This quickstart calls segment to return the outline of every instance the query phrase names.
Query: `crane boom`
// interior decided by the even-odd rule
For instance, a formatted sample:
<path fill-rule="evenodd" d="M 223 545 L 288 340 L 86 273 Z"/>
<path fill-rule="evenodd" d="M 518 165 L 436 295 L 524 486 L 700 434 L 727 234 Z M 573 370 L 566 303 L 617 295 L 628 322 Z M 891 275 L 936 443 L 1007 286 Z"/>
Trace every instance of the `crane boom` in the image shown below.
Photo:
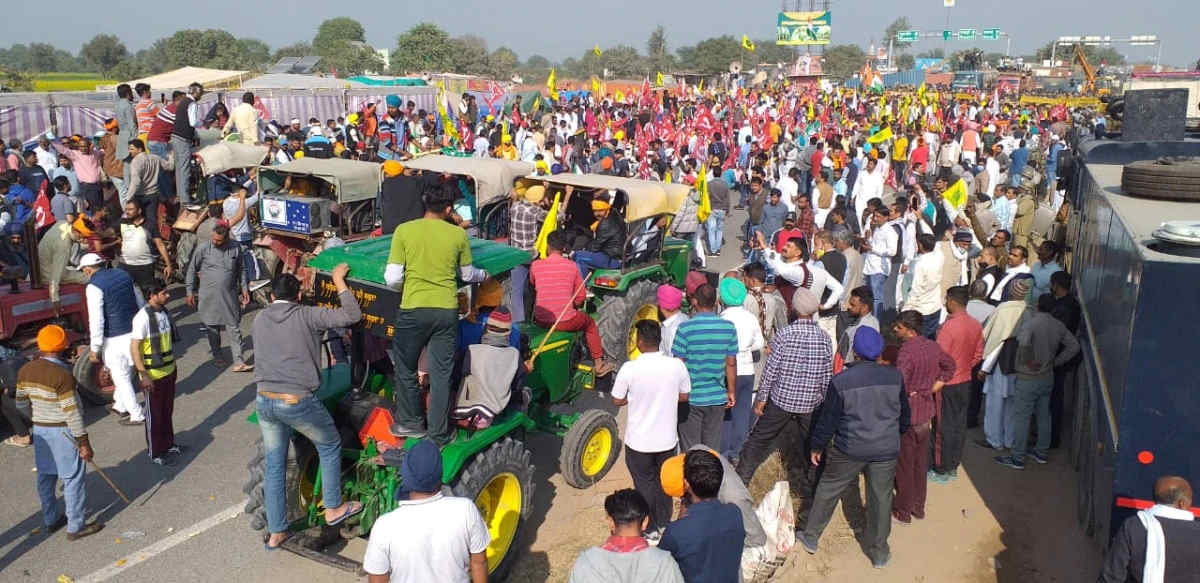
<path fill-rule="evenodd" d="M 1095 72 L 1089 63 L 1084 52 L 1081 44 L 1075 44 L 1073 58 L 1074 62 L 1080 65 L 1083 70 L 1086 80 L 1085 89 L 1085 93 L 1089 95 L 1095 93 Z"/>

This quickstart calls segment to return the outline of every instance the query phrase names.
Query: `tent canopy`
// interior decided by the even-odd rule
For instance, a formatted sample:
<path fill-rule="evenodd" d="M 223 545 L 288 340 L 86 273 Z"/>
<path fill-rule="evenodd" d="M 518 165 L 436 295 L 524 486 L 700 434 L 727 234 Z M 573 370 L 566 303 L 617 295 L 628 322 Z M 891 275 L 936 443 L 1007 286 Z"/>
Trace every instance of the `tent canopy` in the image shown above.
<path fill-rule="evenodd" d="M 185 88 L 193 82 L 201 83 L 206 89 L 237 82 L 249 73 L 244 70 L 228 70 L 212 69 L 188 66 L 152 76 L 125 82 L 131 86 L 140 83 L 149 84 L 153 90 Z"/>
<path fill-rule="evenodd" d="M 509 195 L 517 178 L 531 174 L 534 168 L 532 163 L 488 158 L 460 157 L 436 154 L 429 155 L 403 162 L 406 168 L 418 170 L 468 176 L 476 182 L 476 206 L 480 209 Z"/>
<path fill-rule="evenodd" d="M 209 176 L 237 168 L 246 168 L 258 166 L 263 162 L 267 155 L 269 148 L 266 146 L 248 145 L 240 143 L 223 141 L 212 145 L 201 148 L 194 155 L 199 158 L 203 174 Z"/>
<path fill-rule="evenodd" d="M 628 201 L 625 219 L 627 223 L 663 214 L 672 214 L 677 213 L 691 189 L 687 184 L 675 184 L 596 174 L 579 174 L 564 173 L 556 175 L 532 177 L 522 180 L 525 186 L 546 182 L 552 184 L 597 190 L 619 190 L 626 194 Z"/>
<path fill-rule="evenodd" d="M 352 87 L 360 87 L 364 85 L 349 80 L 332 77 L 325 77 L 310 75 L 279 73 L 270 73 L 255 77 L 242 83 L 241 88 L 246 90 L 265 89 L 344 89 Z"/>

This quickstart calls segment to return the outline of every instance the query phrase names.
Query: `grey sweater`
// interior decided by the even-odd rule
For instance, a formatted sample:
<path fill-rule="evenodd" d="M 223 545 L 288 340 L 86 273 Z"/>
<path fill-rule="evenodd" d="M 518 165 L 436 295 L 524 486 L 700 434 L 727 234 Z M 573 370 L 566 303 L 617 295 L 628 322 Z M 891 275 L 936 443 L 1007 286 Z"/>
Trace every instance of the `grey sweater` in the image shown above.
<path fill-rule="evenodd" d="M 1018 349 L 1015 370 L 1017 376 L 1023 378 L 1039 378 L 1053 375 L 1053 368 L 1067 363 L 1079 352 L 1079 346 L 1075 337 L 1062 323 L 1047 312 L 1037 312 L 1025 321 L 1020 327 L 1017 333 Z"/>
<path fill-rule="evenodd" d="M 307 306 L 285 301 L 276 301 L 261 311 L 255 318 L 252 329 L 255 349 L 255 378 L 258 390 L 307 396 L 319 387 L 321 363 L 320 337 L 325 330 L 349 326 L 361 319 L 361 311 L 352 292 L 348 290 L 338 295 L 342 307 L 335 309 Z"/>
<path fill-rule="evenodd" d="M 678 566 L 671 554 L 666 551 L 651 547 L 641 551 L 626 553 L 618 553 L 594 547 L 582 552 L 574 563 L 569 578 L 569 583 L 683 583 L 684 579 Z"/>

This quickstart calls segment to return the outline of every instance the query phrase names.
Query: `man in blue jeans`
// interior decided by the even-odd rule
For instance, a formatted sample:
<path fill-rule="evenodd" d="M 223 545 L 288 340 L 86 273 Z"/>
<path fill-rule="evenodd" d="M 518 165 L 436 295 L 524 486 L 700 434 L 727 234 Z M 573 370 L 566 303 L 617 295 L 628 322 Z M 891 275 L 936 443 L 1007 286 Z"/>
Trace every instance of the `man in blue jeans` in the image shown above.
<path fill-rule="evenodd" d="M 1080 350 L 1074 334 L 1049 312 L 1055 307 L 1056 299 L 1052 294 L 1044 294 L 1038 297 L 1037 312 L 1018 328 L 1016 336 L 1018 344 L 1015 366 L 1015 385 L 1012 395 L 1014 411 L 1013 418 L 1014 443 L 1011 456 L 998 456 L 994 458 L 997 463 L 1015 469 L 1024 469 L 1024 459 L 1027 454 L 1038 463 L 1047 463 L 1047 455 L 1052 435 L 1049 401 L 1054 382 L 1054 368 L 1066 365 Z M 1029 424 L 1034 413 L 1038 419 L 1036 444 L 1031 452 L 1028 448 Z"/>
<path fill-rule="evenodd" d="M 263 502 L 266 508 L 269 535 L 265 543 L 267 550 L 274 550 L 289 537 L 286 512 L 286 468 L 287 454 L 293 431 L 298 431 L 314 445 L 319 455 L 325 523 L 331 527 L 364 510 L 360 502 L 343 503 L 341 492 L 341 439 L 331 416 L 314 394 L 320 386 L 321 351 L 319 340 L 325 330 L 350 326 L 361 319 L 361 311 L 345 280 L 349 267 L 344 263 L 334 267 L 331 279 L 336 288 L 341 307 L 334 309 L 300 305 L 300 281 L 290 274 L 279 275 L 272 283 L 272 303 L 257 315 L 253 324 L 253 334 L 256 350 L 255 378 L 257 385 L 256 410 L 263 441 L 264 457 L 264 483 Z"/>
<path fill-rule="evenodd" d="M 883 311 L 886 282 L 893 266 L 892 259 L 899 251 L 899 236 L 896 230 L 886 225 L 891 214 L 885 205 L 876 208 L 871 217 L 872 228 L 869 230 L 868 241 L 863 247 L 864 263 L 863 271 L 866 282 L 871 288 L 874 300 L 873 313 L 879 319 Z"/>
<path fill-rule="evenodd" d="M 713 161 L 716 166 L 711 166 L 709 170 L 708 187 L 711 209 L 711 213 L 705 223 L 705 229 L 707 233 L 708 252 L 710 256 L 719 256 L 724 243 L 724 224 L 726 216 L 729 211 L 730 201 L 729 186 L 719 175 L 720 169 L 719 162 L 714 157 Z"/>
<path fill-rule="evenodd" d="M 586 279 L 592 269 L 609 269 L 619 267 L 625 247 L 626 225 L 620 216 L 611 214 L 611 204 L 603 200 L 592 200 L 591 207 L 596 221 L 593 227 L 594 237 L 585 250 L 579 250 L 574 253 L 574 258 L 579 268 L 581 276 Z"/>

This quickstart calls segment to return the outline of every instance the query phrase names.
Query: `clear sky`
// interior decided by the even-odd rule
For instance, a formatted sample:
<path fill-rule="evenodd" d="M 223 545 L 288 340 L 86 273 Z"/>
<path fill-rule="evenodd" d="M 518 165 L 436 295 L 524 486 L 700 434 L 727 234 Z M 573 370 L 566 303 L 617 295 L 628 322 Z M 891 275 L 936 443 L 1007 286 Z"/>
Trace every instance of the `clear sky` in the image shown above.
<path fill-rule="evenodd" d="M 138 0 L 66 0 L 54 3 L 48 12 L 45 3 L 13 0 L 5 2 L 4 15 L 9 24 L 0 40 L 2 44 L 48 42 L 74 52 L 96 33 L 117 34 L 134 51 L 180 28 L 220 28 L 237 36 L 259 38 L 274 48 L 312 38 L 320 21 L 333 16 L 352 16 L 364 24 L 370 44 L 392 48 L 397 34 L 420 21 L 434 22 L 453 35 L 474 34 L 486 39 L 490 49 L 507 45 L 523 59 L 537 53 L 554 60 L 580 55 L 593 45 L 631 44 L 643 52 L 648 33 L 658 24 L 665 26 L 671 51 L 711 36 L 748 34 L 753 38 L 772 38 L 781 0 L 553 0 L 548 2 L 456 0 L 363 3 L 320 0 L 199 0 L 182 13 L 176 4 Z M 957 0 L 958 7 L 950 9 L 950 28 L 999 28 L 1012 35 L 1013 55 L 1025 54 L 1061 35 L 1112 35 L 1157 34 L 1163 41 L 1163 63 L 1182 66 L 1200 59 L 1200 42 L 1194 32 L 1200 20 L 1200 0 Z M 896 17 L 907 16 L 915 29 L 941 31 L 948 15 L 940 0 L 831 0 L 834 43 L 856 43 L 866 49 L 873 39 L 878 44 L 884 28 Z M 1154 58 L 1152 47 L 1115 47 L 1134 61 Z M 1003 52 L 1004 40 L 977 43 L 984 50 Z M 916 44 L 914 52 L 942 46 L 941 40 Z M 949 43 L 951 52 L 970 45 L 962 41 Z M 186 22 L 176 18 L 187 13 Z M 810 0 L 799 0 L 807 8 Z"/>

